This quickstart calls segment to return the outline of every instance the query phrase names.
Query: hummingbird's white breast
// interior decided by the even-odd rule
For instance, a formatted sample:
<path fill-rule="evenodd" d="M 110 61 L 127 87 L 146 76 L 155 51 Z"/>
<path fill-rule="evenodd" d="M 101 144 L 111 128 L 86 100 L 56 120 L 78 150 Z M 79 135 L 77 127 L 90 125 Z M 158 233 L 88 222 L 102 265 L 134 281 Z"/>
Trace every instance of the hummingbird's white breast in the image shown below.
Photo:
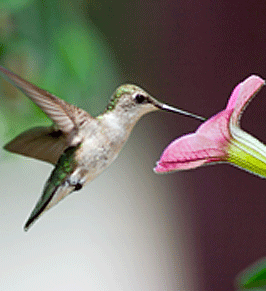
<path fill-rule="evenodd" d="M 119 118 L 115 114 L 109 113 L 94 119 L 82 129 L 81 128 L 80 133 L 83 137 L 83 141 L 80 148 L 77 153 L 77 160 L 79 165 L 73 174 L 82 184 L 90 181 L 96 177 L 114 161 L 125 143 L 129 135 L 129 133 L 119 121 Z"/>

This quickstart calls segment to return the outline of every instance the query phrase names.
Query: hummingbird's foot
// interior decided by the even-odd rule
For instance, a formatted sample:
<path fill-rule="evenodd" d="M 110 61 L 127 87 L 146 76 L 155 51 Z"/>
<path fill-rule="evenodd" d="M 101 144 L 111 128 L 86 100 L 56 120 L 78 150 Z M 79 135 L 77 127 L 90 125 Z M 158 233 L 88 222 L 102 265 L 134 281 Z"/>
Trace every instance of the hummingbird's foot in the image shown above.
<path fill-rule="evenodd" d="M 74 192 L 75 191 L 77 191 L 82 189 L 83 185 L 81 183 L 77 183 L 75 186 Z"/>
<path fill-rule="evenodd" d="M 66 181 L 66 183 L 70 186 L 74 187 L 73 191 L 77 191 L 82 189 L 83 185 L 77 177 L 70 176 Z"/>

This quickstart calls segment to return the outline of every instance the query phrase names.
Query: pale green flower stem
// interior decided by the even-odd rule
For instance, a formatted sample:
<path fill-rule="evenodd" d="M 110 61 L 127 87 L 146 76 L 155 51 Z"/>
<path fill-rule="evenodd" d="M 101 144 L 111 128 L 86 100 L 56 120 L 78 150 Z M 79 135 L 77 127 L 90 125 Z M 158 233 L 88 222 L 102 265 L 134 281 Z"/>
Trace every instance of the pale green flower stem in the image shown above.
<path fill-rule="evenodd" d="M 234 128 L 231 132 L 233 136 L 229 143 L 228 150 L 228 156 L 227 161 L 235 165 L 252 173 L 262 177 L 266 177 L 266 146 L 258 140 L 252 136 L 245 132 L 239 128 Z"/>

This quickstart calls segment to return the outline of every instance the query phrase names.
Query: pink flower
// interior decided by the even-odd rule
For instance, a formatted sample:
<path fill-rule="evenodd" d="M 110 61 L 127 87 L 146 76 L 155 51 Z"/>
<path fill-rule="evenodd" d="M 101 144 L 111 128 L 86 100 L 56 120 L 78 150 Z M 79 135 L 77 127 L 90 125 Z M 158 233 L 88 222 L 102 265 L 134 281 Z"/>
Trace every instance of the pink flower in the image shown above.
<path fill-rule="evenodd" d="M 260 77 L 253 75 L 244 81 L 236 86 L 231 96 L 225 109 L 206 121 L 198 128 L 196 132 L 181 137 L 172 142 L 164 151 L 154 171 L 158 173 L 162 173 L 195 168 L 207 164 L 212 164 L 218 162 L 227 162 L 260 176 L 266 177 L 266 146 L 258 140 L 240 128 L 240 122 L 241 114 L 248 103 L 252 99 L 265 83 Z"/>

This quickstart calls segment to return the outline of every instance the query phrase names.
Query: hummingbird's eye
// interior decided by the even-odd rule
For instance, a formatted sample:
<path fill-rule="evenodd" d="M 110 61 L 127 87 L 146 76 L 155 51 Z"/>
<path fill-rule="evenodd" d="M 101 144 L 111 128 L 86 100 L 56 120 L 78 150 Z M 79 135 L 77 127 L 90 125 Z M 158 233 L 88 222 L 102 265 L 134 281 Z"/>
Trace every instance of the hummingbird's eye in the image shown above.
<path fill-rule="evenodd" d="M 135 97 L 136 102 L 139 104 L 143 103 L 145 100 L 146 99 L 144 95 L 139 94 L 138 93 Z"/>

